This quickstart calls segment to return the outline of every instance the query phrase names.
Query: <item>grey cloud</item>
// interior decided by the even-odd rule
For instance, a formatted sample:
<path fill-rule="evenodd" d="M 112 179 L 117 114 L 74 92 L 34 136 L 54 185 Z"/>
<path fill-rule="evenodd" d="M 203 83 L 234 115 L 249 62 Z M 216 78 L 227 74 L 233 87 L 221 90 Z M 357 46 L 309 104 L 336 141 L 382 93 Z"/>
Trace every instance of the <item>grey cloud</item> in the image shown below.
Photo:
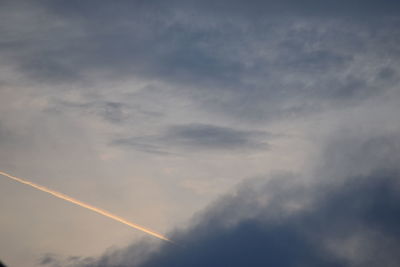
<path fill-rule="evenodd" d="M 286 174 L 267 181 L 261 178 L 247 181 L 240 185 L 235 193 L 227 195 L 215 203 L 205 212 L 198 215 L 189 230 L 172 233 L 171 237 L 179 246 L 168 244 L 157 245 L 150 243 L 138 243 L 127 248 L 108 252 L 98 259 L 93 259 L 89 262 L 77 262 L 77 266 L 93 267 L 138 266 L 142 267 L 171 266 L 313 266 L 398 266 L 400 259 L 399 253 L 400 235 L 398 228 L 400 221 L 400 170 L 398 165 L 388 165 L 383 161 L 377 161 L 374 155 L 377 151 L 381 158 L 389 160 L 398 153 L 397 146 L 392 149 L 382 148 L 385 153 L 379 153 L 380 145 L 398 143 L 396 136 L 383 136 L 362 141 L 358 144 L 345 146 L 346 142 L 339 149 L 343 158 L 357 166 L 361 162 L 352 160 L 355 156 L 375 165 L 365 174 L 336 172 L 327 174 L 324 169 L 317 171 L 316 176 L 324 176 L 307 185 L 300 182 L 294 174 Z M 333 167 L 349 168 L 346 164 L 342 165 L 334 163 Z M 143 255 L 140 260 L 132 255 Z M 333 143 L 326 148 L 331 150 Z"/>
<path fill-rule="evenodd" d="M 392 80 L 396 78 L 397 74 L 395 70 L 393 68 L 385 67 L 380 70 L 377 76 L 378 79 L 385 80 Z"/>
<path fill-rule="evenodd" d="M 153 154 L 164 155 L 175 155 L 178 153 L 169 151 L 169 149 L 161 145 L 156 138 L 143 137 L 140 137 L 136 138 L 124 138 L 116 139 L 112 141 L 112 145 L 114 145 L 139 151 Z"/>
<path fill-rule="evenodd" d="M 393 0 L 378 1 L 370 0 L 366 1 L 352 0 L 344 2 L 336 1 L 331 2 L 327 1 L 309 0 L 300 2 L 293 0 L 286 0 L 282 1 L 276 0 L 267 0 L 269 1 L 256 0 L 251 2 L 240 0 L 235 0 L 233 1 L 220 1 L 216 2 L 210 1 L 204 1 L 194 6 L 198 7 L 202 7 L 207 10 L 235 14 L 239 16 L 247 16 L 280 15 L 318 16 L 336 16 L 344 17 L 351 16 L 354 18 L 366 18 L 371 15 L 397 15 L 397 12 L 400 8 L 400 6 L 397 1 Z"/>
<path fill-rule="evenodd" d="M 51 105 L 46 110 L 46 112 L 53 113 L 65 112 L 74 113 L 74 112 L 80 115 L 93 115 L 113 124 L 118 124 L 127 123 L 138 118 L 143 118 L 147 119 L 152 118 L 156 118 L 162 116 L 159 112 L 150 110 L 141 103 L 136 103 L 122 98 L 120 101 L 111 101 L 105 100 L 100 97 L 88 96 L 84 100 L 76 101 L 70 101 L 60 98 L 55 98 L 51 101 Z"/>
<path fill-rule="evenodd" d="M 398 162 L 400 162 L 400 156 L 398 152 L 400 149 L 400 139 L 398 135 L 392 134 L 369 136 L 366 134 L 358 133 L 354 136 L 348 133 L 342 133 L 336 138 L 332 138 L 326 146 L 321 156 L 322 160 L 317 163 L 319 172 L 324 173 L 325 176 L 353 176 L 361 174 L 365 175 L 376 169 L 389 170 L 398 168 Z M 345 139 L 342 135 L 348 136 Z"/>
<path fill-rule="evenodd" d="M 155 136 L 147 136 L 117 139 L 113 143 L 117 145 L 130 146 L 136 149 L 153 153 L 167 153 L 171 150 L 173 152 L 176 148 L 190 152 L 207 151 L 231 151 L 231 150 L 248 152 L 268 149 L 269 145 L 266 140 L 277 136 L 275 135 L 261 131 L 240 130 L 232 128 L 206 124 L 187 124 L 185 125 L 179 125 L 169 126 L 162 134 Z"/>
<path fill-rule="evenodd" d="M 286 266 L 362 266 L 368 265 L 375 266 L 382 264 L 389 266 L 395 266 L 399 263 L 398 253 L 399 235 L 395 226 L 399 220 L 398 214 L 399 206 L 398 173 L 391 173 L 380 172 L 367 177 L 361 177 L 350 179 L 344 187 L 334 188 L 320 188 L 325 195 L 305 211 L 288 215 L 282 210 L 288 200 L 295 201 L 288 196 L 293 190 L 284 191 L 276 194 L 272 197 L 272 205 L 258 207 L 259 214 L 252 218 L 245 218 L 233 225 L 225 221 L 224 215 L 237 212 L 237 206 L 228 204 L 219 216 L 206 218 L 200 226 L 177 241 L 186 244 L 186 249 L 170 249 L 166 247 L 159 253 L 140 266 L 219 266 L 223 265 L 236 266 L 250 265 L 255 266 L 275 265 Z M 343 255 L 325 246 L 332 243 L 344 250 L 356 250 L 355 256 Z M 352 238 L 362 240 L 358 247 L 352 249 L 350 242 Z M 237 198 L 236 204 L 250 197 L 247 193 Z M 252 205 L 238 208 L 246 209 L 256 208 Z M 268 209 L 274 210 L 271 215 Z M 365 246 L 366 241 L 369 245 Z"/>
<path fill-rule="evenodd" d="M 65 110 L 73 110 L 84 113 L 93 114 L 102 118 L 112 123 L 118 123 L 123 121 L 127 119 L 128 115 L 128 111 L 129 107 L 121 102 L 103 101 L 95 101 L 79 103 L 70 102 L 62 101 L 56 101 L 53 108 L 49 108 L 50 113 L 51 112 Z"/>
<path fill-rule="evenodd" d="M 107 79 L 118 79 L 130 77 L 161 81 L 167 85 L 170 95 L 184 96 L 196 103 L 200 109 L 255 121 L 283 118 L 295 113 L 299 116 L 339 106 L 356 104 L 365 99 L 385 91 L 392 85 L 398 66 L 383 57 L 384 53 L 393 60 L 399 58 L 396 43 L 398 28 L 395 20 L 389 25 L 387 16 L 400 7 L 396 2 L 387 0 L 381 3 L 352 1 L 345 4 L 310 1 L 300 3 L 293 1 L 256 1 L 251 4 L 243 1 L 212 3 L 183 3 L 175 0 L 167 5 L 157 2 L 130 1 L 108 2 L 40 2 L 38 14 L 43 16 L 43 21 L 33 18 L 29 38 L 23 38 L 26 23 L 18 15 L 11 22 L 17 35 L 11 38 L 6 33 L 4 43 L 12 43 L 6 54 L 9 61 L 13 62 L 20 71 L 37 81 L 47 83 L 72 83 L 82 81 L 91 81 L 93 73 L 104 73 Z M 350 18 L 374 13 L 382 15 L 378 19 L 383 27 L 360 23 Z M 346 11 L 353 15 L 349 18 L 330 21 L 320 16 L 308 16 L 325 12 L 333 14 Z M 277 13 L 272 10 L 282 10 L 282 16 L 252 16 L 259 13 L 264 14 Z M 229 15 L 234 13 L 249 14 L 245 20 Z M 382 66 L 383 71 L 370 68 L 365 62 Z M 13 12 L 26 12 L 27 6 L 17 6 Z M 12 32 L 5 25 L 3 33 Z M 304 14 L 299 17 L 292 14 Z M 370 79 L 374 75 L 378 79 Z"/>
<path fill-rule="evenodd" d="M 47 255 L 42 256 L 42 258 L 41 258 L 39 263 L 42 265 L 47 265 L 54 264 L 56 263 L 55 256 L 51 254 L 47 254 Z"/>
<path fill-rule="evenodd" d="M 79 13 L 95 15 L 100 19 L 103 12 L 129 14 L 136 11 L 125 10 L 125 8 L 136 8 L 139 12 L 149 10 L 163 12 L 181 8 L 185 10 L 199 9 L 204 12 L 217 12 L 222 15 L 235 14 L 250 17 L 275 14 L 282 15 L 303 15 L 325 16 L 329 15 L 336 16 L 345 16 L 364 17 L 370 15 L 397 15 L 400 6 L 396 0 L 385 0 L 381 1 L 369 0 L 365 1 L 357 0 L 352 0 L 344 2 L 335 1 L 333 2 L 322 2 L 318 0 L 308 0 L 300 2 L 293 0 L 269 0 L 265 1 L 259 0 L 248 1 L 240 0 L 204 1 L 176 1 L 171 1 L 167 4 L 162 1 L 120 1 L 112 5 L 111 11 L 107 9 L 111 6 L 107 3 L 96 1 L 87 1 L 83 4 L 79 1 L 68 1 L 68 3 L 61 1 L 48 1 L 51 6 L 56 10 L 63 13 L 75 14 Z M 93 11 L 92 6 L 96 4 L 97 10 Z"/>
<path fill-rule="evenodd" d="M 50 254 L 46 254 L 48 255 L 45 255 L 40 259 L 39 264 L 42 266 L 46 266 L 44 265 L 55 267 L 65 267 L 80 266 L 90 264 L 93 262 L 93 258 L 87 257 L 86 258 L 82 257 L 77 257 L 75 256 L 69 257 L 65 259 L 60 260 L 56 255 Z"/>
<path fill-rule="evenodd" d="M 268 147 L 267 143 L 263 142 L 262 139 L 270 135 L 264 132 L 235 130 L 231 128 L 202 124 L 190 124 L 188 125 L 180 125 L 172 127 L 168 130 L 165 137 L 167 141 L 172 139 L 176 143 L 191 147 L 202 147 L 210 149 L 233 149 L 237 148 L 258 149 L 264 149 Z"/>

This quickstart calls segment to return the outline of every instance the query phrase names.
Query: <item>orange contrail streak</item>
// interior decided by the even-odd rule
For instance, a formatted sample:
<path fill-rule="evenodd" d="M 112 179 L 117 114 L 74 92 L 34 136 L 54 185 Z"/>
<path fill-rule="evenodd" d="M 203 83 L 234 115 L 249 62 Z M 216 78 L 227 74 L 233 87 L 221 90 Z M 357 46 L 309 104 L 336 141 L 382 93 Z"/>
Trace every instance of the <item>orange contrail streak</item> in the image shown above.
<path fill-rule="evenodd" d="M 123 218 L 113 214 L 105 210 L 96 207 L 78 200 L 66 195 L 48 188 L 20 178 L 11 175 L 4 172 L 0 171 L 0 175 L 2 175 L 21 183 L 28 185 L 35 188 L 39 190 L 50 194 L 56 197 L 77 205 L 90 210 L 107 217 L 124 224 L 136 229 L 144 232 L 151 235 L 163 240 L 170 242 L 173 242 L 162 235 L 144 227 L 131 222 Z"/>

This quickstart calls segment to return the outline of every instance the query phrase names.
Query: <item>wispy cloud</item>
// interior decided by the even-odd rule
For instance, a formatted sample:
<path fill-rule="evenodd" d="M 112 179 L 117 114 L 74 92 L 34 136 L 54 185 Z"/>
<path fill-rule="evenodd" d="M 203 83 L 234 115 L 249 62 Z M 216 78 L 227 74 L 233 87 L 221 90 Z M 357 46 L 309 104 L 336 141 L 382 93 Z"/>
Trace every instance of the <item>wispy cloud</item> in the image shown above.
<path fill-rule="evenodd" d="M 180 150 L 197 152 L 206 151 L 219 151 L 223 152 L 236 151 L 241 151 L 246 152 L 265 150 L 269 149 L 269 145 L 266 139 L 271 139 L 275 135 L 261 131 L 257 131 L 241 130 L 213 125 L 205 124 L 187 124 L 185 125 L 175 125 L 168 127 L 162 134 L 155 136 L 133 137 L 132 138 L 118 139 L 114 141 L 115 145 L 129 146 L 133 148 L 149 152 L 162 153 L 166 153 L 171 150 L 175 151 L 176 149 Z"/>

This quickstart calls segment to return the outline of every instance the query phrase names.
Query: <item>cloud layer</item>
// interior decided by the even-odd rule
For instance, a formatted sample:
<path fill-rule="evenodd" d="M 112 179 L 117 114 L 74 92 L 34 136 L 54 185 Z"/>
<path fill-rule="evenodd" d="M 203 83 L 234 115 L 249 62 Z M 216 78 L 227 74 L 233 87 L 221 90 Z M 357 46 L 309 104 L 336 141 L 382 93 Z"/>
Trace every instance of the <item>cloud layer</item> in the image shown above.
<path fill-rule="evenodd" d="M 307 1 L 300 4 L 295 1 L 254 1 L 251 5 L 243 1 L 222 1 L 218 4 L 175 1 L 166 6 L 157 0 L 153 3 L 122 1 L 112 4 L 105 2 L 66 3 L 42 1 L 42 5 L 7 1 L 10 10 L 15 10 L 16 16 L 10 16 L 2 29 L 4 38 L 2 55 L 13 68 L 36 83 L 57 84 L 75 84 L 91 86 L 94 80 L 107 81 L 133 78 L 144 80 L 158 81 L 155 89 L 144 88 L 142 95 L 154 94 L 184 97 L 199 108 L 251 121 L 298 117 L 330 108 L 350 106 L 391 88 L 398 79 L 398 66 L 399 52 L 397 48 L 398 20 L 394 15 L 399 6 L 395 1 L 354 1 L 344 4 Z M 114 105 L 124 105 L 129 102 L 120 98 Z M 24 21 L 29 21 L 31 29 L 26 29 Z M 31 18 L 40 15 L 41 20 Z M 119 118 L 105 117 L 112 120 Z"/>

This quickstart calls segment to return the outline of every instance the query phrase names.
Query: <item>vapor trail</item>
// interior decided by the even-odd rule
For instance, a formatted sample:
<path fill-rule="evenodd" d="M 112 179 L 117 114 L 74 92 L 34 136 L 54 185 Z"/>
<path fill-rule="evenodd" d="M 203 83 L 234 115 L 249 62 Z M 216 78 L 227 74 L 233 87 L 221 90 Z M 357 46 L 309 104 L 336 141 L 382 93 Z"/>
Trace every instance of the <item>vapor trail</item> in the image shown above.
<path fill-rule="evenodd" d="M 164 236 L 151 230 L 131 222 L 123 218 L 113 214 L 107 211 L 88 204 L 56 191 L 50 189 L 45 187 L 23 179 L 11 175 L 4 172 L 0 171 L 0 175 L 7 177 L 16 181 L 30 186 L 35 188 L 39 190 L 50 194 L 56 197 L 77 205 L 90 210 L 107 217 L 124 224 L 136 229 L 144 232 L 151 235 L 163 240 L 173 243 L 173 242 Z"/>

